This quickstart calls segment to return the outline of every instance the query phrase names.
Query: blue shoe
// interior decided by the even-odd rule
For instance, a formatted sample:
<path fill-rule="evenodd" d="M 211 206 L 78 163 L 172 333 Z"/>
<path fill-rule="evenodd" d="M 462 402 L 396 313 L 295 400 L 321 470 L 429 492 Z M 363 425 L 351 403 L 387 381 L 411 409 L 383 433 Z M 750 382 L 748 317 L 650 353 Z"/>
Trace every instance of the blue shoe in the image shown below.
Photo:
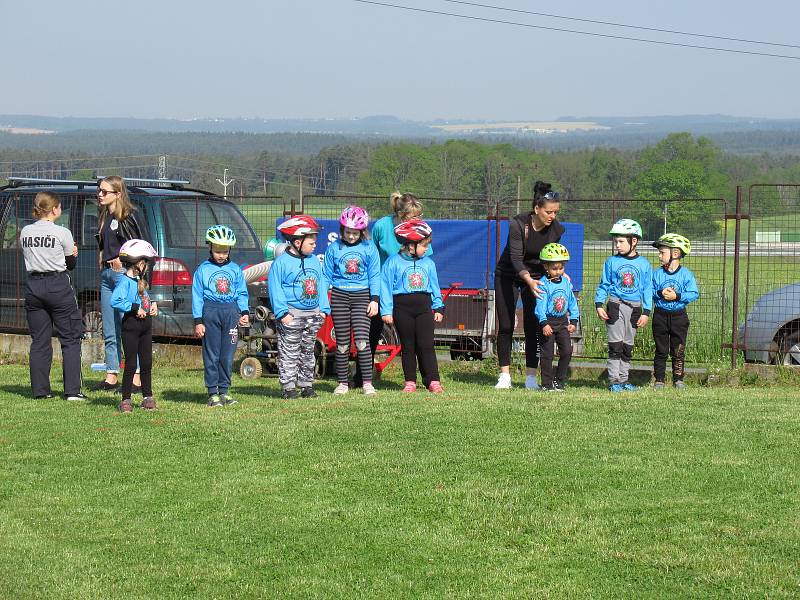
<path fill-rule="evenodd" d="M 616 393 L 625 391 L 623 384 L 615 383 L 610 385 L 609 390 L 612 392 Z"/>
<path fill-rule="evenodd" d="M 623 390 L 626 391 L 636 391 L 638 387 L 634 385 L 626 382 L 626 383 L 622 385 Z"/>
<path fill-rule="evenodd" d="M 535 375 L 527 375 L 525 382 L 525 388 L 531 390 L 538 390 L 540 387 Z"/>

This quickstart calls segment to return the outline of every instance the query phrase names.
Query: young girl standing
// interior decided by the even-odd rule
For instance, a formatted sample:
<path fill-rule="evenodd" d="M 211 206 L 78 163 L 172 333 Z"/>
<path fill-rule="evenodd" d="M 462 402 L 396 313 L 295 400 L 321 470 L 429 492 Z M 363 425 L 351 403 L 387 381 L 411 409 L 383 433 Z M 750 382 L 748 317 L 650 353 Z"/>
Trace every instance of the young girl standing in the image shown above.
<path fill-rule="evenodd" d="M 337 343 L 335 358 L 336 373 L 339 383 L 334 390 L 334 394 L 345 394 L 349 391 L 348 374 L 348 361 L 350 349 L 351 333 L 356 347 L 359 369 L 363 379 L 363 390 L 365 394 L 375 394 L 376 390 L 372 384 L 373 357 L 370 348 L 370 318 L 377 314 L 380 289 L 380 259 L 377 248 L 368 238 L 369 215 L 362 207 L 349 206 L 340 214 L 340 239 L 329 245 L 325 255 L 324 271 L 331 288 L 331 311 Z"/>
<path fill-rule="evenodd" d="M 442 393 L 443 388 L 439 379 L 438 365 L 434 349 L 434 322 L 442 322 L 444 309 L 436 268 L 432 259 L 425 256 L 431 241 L 432 228 L 420 219 L 412 219 L 395 226 L 395 234 L 402 246 L 400 252 L 390 257 L 383 266 L 381 276 L 380 309 L 383 321 L 388 324 L 394 323 L 402 346 L 402 363 L 405 380 L 403 392 L 412 394 L 416 389 L 416 364 L 418 360 L 423 383 L 431 393 Z"/>
<path fill-rule="evenodd" d="M 149 410 L 157 409 L 152 392 L 152 317 L 157 314 L 157 304 L 150 301 L 145 276 L 149 263 L 156 255 L 155 249 L 148 242 L 138 239 L 133 239 L 124 243 L 119 250 L 119 258 L 126 270 L 114 289 L 111 299 L 111 306 L 122 314 L 121 325 L 122 341 L 125 359 L 125 366 L 121 390 L 122 399 L 118 407 L 121 413 L 130 413 L 133 409 L 131 398 L 133 378 L 138 366 L 140 373 L 143 398 L 141 408 Z"/>

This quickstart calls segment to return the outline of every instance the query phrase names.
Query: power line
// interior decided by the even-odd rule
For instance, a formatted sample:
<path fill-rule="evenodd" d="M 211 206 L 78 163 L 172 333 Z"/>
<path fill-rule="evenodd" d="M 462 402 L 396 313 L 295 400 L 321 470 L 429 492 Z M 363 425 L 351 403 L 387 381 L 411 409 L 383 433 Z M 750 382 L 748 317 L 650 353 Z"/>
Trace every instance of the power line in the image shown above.
<path fill-rule="evenodd" d="M 517 9 L 493 5 L 484 4 L 459 0 L 440 0 L 449 3 L 492 9 L 501 11 L 545 17 L 573 21 L 595 24 L 607 25 L 617 27 L 673 34 L 711 39 L 790 48 L 800 48 L 800 45 L 781 43 L 705 34 L 627 24 L 583 18 L 565 16 L 561 15 Z"/>
<path fill-rule="evenodd" d="M 560 28 L 488 18 L 406 6 L 369 0 L 352 0 L 359 3 L 423 13 L 454 17 L 469 20 L 544 30 L 575 34 L 593 37 L 598 37 L 677 47 L 689 48 L 729 53 L 750 55 L 793 60 L 800 60 L 800 56 L 785 55 L 753 51 L 742 50 L 656 40 L 626 36 Z"/>

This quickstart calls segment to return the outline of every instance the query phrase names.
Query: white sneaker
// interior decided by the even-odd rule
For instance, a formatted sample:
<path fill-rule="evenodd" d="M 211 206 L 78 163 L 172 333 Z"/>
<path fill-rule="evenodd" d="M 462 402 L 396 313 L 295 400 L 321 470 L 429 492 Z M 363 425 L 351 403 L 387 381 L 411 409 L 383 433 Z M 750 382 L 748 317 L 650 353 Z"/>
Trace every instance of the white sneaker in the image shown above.
<path fill-rule="evenodd" d="M 512 387 L 511 377 L 509 373 L 501 373 L 498 378 L 498 380 L 495 386 L 494 385 L 495 389 L 511 389 Z"/>
<path fill-rule="evenodd" d="M 373 395 L 377 394 L 377 390 L 375 388 L 371 383 L 364 383 L 363 386 L 363 393 L 366 395 Z"/>
<path fill-rule="evenodd" d="M 349 392 L 349 388 L 348 384 L 344 383 L 339 383 L 332 393 L 337 394 L 346 394 Z"/>
<path fill-rule="evenodd" d="M 527 375 L 526 378 L 525 385 L 526 389 L 536 390 L 541 389 L 535 375 Z"/>

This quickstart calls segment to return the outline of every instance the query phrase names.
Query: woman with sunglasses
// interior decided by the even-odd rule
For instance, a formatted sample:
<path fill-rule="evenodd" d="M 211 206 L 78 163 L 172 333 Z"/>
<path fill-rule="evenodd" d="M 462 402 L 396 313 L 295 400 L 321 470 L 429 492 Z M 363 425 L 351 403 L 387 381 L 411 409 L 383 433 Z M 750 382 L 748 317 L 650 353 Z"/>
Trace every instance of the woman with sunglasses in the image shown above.
<path fill-rule="evenodd" d="M 523 323 L 525 338 L 526 369 L 527 373 L 525 387 L 529 389 L 539 389 L 536 373 L 539 363 L 537 340 L 538 323 L 534 312 L 540 285 L 539 279 L 545 274 L 539 258 L 540 250 L 549 243 L 558 243 L 565 230 L 556 217 L 560 207 L 559 193 L 551 190 L 552 185 L 538 180 L 534 187 L 534 200 L 532 210 L 515 216 L 510 220 L 507 243 L 496 266 L 495 279 L 496 319 L 498 324 L 497 350 L 500 373 L 495 389 L 508 389 L 512 387 L 510 371 L 512 341 L 517 301 L 521 293 L 523 308 Z"/>
<path fill-rule="evenodd" d="M 105 347 L 106 378 L 98 388 L 102 390 L 116 390 L 118 383 L 118 377 L 122 355 L 121 336 L 121 314 L 111 306 L 111 297 L 118 282 L 124 275 L 125 270 L 119 257 L 120 246 L 132 239 L 143 239 L 141 229 L 134 215 L 135 209 L 131 201 L 123 178 L 116 176 L 109 176 L 99 181 L 97 194 L 99 207 L 97 239 L 100 251 L 101 270 L 100 285 L 100 297 Z M 134 388 L 141 385 L 138 374 L 134 378 Z"/>

